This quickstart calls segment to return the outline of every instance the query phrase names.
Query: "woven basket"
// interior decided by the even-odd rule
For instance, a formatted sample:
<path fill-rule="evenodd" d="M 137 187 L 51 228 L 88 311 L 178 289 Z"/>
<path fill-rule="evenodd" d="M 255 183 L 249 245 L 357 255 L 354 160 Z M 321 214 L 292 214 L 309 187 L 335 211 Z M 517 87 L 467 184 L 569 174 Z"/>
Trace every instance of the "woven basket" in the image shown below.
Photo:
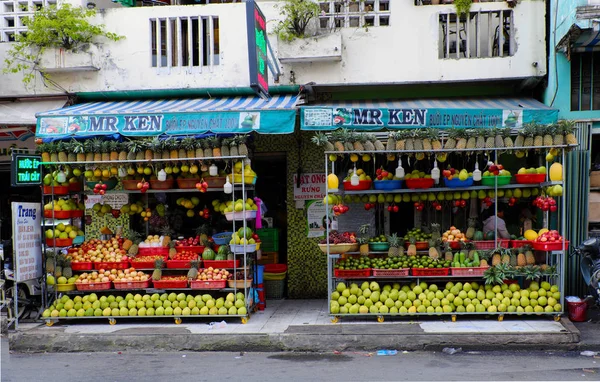
<path fill-rule="evenodd" d="M 283 280 L 264 280 L 264 284 L 265 294 L 267 299 L 283 299 L 284 295 L 285 285 L 285 279 Z"/>

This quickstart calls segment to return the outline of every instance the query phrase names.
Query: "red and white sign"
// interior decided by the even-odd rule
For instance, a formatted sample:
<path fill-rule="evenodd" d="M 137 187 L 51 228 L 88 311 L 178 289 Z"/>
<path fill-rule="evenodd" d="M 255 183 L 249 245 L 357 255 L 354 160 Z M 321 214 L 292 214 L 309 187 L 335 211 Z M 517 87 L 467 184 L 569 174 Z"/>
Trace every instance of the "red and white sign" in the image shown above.
<path fill-rule="evenodd" d="M 294 192 L 294 200 L 314 200 L 323 199 L 326 194 L 326 178 L 324 173 L 306 173 L 300 175 L 300 184 L 298 188 L 297 174 L 295 174 L 293 178 Z"/>

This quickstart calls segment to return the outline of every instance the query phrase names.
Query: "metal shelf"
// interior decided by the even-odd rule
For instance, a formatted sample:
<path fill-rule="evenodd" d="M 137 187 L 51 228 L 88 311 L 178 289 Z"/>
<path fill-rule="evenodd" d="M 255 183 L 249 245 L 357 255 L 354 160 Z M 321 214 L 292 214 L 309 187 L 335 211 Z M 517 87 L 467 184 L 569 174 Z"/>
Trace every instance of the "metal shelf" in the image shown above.
<path fill-rule="evenodd" d="M 529 146 L 506 148 L 487 148 L 451 149 L 429 150 L 428 153 L 434 154 L 451 153 L 471 153 L 480 152 L 513 151 L 523 151 L 549 149 L 556 148 L 556 149 L 565 148 L 574 148 L 580 145 L 558 145 L 556 146 Z M 384 155 L 389 154 L 406 154 L 423 153 L 423 150 L 395 150 L 369 151 L 365 150 L 361 151 L 337 151 L 325 151 L 324 154 L 327 155 L 333 154 L 337 155 L 358 154 L 380 154 Z"/>
<path fill-rule="evenodd" d="M 93 293 L 108 293 L 142 291 L 147 294 L 156 293 L 161 293 L 165 291 L 180 291 L 195 292 L 208 291 L 229 292 L 233 292 L 237 290 L 249 289 L 252 288 L 252 284 L 247 287 L 233 288 L 226 287 L 226 288 L 203 289 L 183 288 L 166 288 L 162 289 L 150 288 L 119 289 L 93 290 L 83 290 L 81 291 L 77 290 L 64 292 L 60 292 L 65 294 L 74 295 L 83 295 Z"/>
<path fill-rule="evenodd" d="M 497 188 L 493 186 L 470 186 L 472 187 L 456 188 L 443 187 L 423 189 L 405 189 L 383 190 L 376 190 L 372 189 L 368 190 L 356 190 L 358 191 L 351 190 L 349 191 L 341 190 L 334 192 L 328 192 L 333 194 L 350 195 L 378 194 L 401 193 L 424 193 L 435 192 L 433 193 L 442 192 L 457 192 L 485 190 L 494 190 Z M 521 188 L 537 188 L 542 186 L 542 183 L 538 184 L 513 184 L 497 186 L 498 190 L 514 189 Z"/>
<path fill-rule="evenodd" d="M 245 159 L 248 157 L 239 155 L 237 156 L 207 157 L 195 158 L 158 159 L 152 159 L 148 160 L 144 159 L 140 160 L 121 160 L 101 162 L 95 161 L 84 161 L 50 162 L 41 162 L 41 165 L 57 165 L 76 164 L 80 165 L 93 164 L 97 164 L 101 163 L 102 165 L 113 164 L 136 163 L 146 163 L 173 162 L 201 161 L 229 160 L 240 160 Z"/>
<path fill-rule="evenodd" d="M 179 189 L 175 188 L 173 189 L 168 189 L 164 190 L 156 189 L 147 189 L 146 193 L 198 193 L 201 192 L 195 188 L 189 189 Z M 136 193 L 141 195 L 141 190 L 108 190 L 104 192 L 106 194 L 123 193 L 132 194 Z M 223 192 L 223 187 L 217 188 L 208 188 L 206 192 Z M 254 185 L 245 185 L 244 190 L 249 191 L 254 189 Z M 242 191 L 242 185 L 235 185 L 235 191 Z M 87 189 L 84 193 L 87 195 L 94 195 L 93 191 Z"/>

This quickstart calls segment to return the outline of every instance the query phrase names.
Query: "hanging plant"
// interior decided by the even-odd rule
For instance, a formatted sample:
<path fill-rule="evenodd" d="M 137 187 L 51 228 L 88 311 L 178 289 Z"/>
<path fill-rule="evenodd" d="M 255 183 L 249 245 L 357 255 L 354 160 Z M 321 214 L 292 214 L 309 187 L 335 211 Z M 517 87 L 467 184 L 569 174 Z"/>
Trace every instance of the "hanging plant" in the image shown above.
<path fill-rule="evenodd" d="M 459 18 L 462 14 L 466 14 L 469 13 L 472 2 L 472 0 L 454 0 L 454 4 L 456 9 L 457 16 L 459 16 Z"/>
<path fill-rule="evenodd" d="M 320 8 L 318 4 L 308 0 L 285 0 L 283 6 L 282 4 L 280 14 L 285 17 L 276 27 L 274 31 L 279 37 L 280 39 L 288 42 L 293 40 L 296 38 L 304 38 L 306 29 L 311 20 L 320 13 Z M 277 4 L 275 7 L 279 7 Z"/>
<path fill-rule="evenodd" d="M 88 44 L 92 44 L 100 36 L 116 42 L 124 37 L 105 31 L 103 25 L 93 25 L 87 20 L 96 14 L 95 10 L 81 7 L 74 7 L 66 2 L 60 5 L 52 5 L 36 10 L 32 17 L 25 18 L 23 22 L 28 29 L 26 34 L 15 34 L 16 44 L 7 52 L 7 56 L 4 60 L 5 64 L 4 73 L 13 73 L 24 72 L 23 83 L 27 85 L 35 78 L 34 71 L 38 65 L 41 56 L 47 48 L 57 48 L 73 52 L 83 50 Z"/>

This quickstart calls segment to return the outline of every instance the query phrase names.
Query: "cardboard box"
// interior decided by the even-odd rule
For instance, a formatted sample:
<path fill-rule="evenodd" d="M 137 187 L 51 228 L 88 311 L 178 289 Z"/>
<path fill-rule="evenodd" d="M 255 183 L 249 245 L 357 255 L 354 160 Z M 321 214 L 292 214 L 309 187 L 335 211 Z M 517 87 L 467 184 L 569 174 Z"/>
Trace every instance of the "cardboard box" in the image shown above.
<path fill-rule="evenodd" d="M 600 192 L 591 192 L 590 191 L 589 196 L 588 222 L 600 222 Z"/>
<path fill-rule="evenodd" d="M 600 171 L 592 171 L 590 174 L 590 187 L 592 188 L 596 187 L 600 187 Z"/>

